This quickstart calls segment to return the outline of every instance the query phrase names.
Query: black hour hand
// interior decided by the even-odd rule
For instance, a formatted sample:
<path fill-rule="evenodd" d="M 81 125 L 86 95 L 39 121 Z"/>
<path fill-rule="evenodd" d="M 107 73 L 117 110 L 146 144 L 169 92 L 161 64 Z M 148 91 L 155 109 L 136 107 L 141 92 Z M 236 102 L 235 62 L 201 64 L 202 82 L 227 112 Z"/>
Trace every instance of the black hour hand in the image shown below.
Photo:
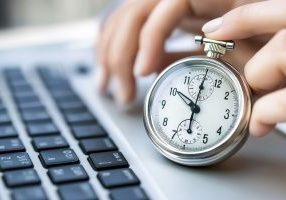
<path fill-rule="evenodd" d="M 178 91 L 177 92 L 177 93 L 182 100 L 190 107 L 193 112 L 198 113 L 200 110 L 199 106 L 195 104 L 192 100 L 182 93 Z"/>

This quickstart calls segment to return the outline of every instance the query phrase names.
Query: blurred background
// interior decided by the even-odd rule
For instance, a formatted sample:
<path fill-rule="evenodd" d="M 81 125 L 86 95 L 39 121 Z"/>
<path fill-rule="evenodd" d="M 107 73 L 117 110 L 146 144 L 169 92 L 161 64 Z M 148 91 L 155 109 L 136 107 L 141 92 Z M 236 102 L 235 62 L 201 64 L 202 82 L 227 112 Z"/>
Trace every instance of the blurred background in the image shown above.
<path fill-rule="evenodd" d="M 11 28 L 27 26 L 41 26 L 74 21 L 78 21 L 94 17 L 99 14 L 102 10 L 107 9 L 110 7 L 112 0 L 47 0 L 0 0 L 0 30 Z"/>

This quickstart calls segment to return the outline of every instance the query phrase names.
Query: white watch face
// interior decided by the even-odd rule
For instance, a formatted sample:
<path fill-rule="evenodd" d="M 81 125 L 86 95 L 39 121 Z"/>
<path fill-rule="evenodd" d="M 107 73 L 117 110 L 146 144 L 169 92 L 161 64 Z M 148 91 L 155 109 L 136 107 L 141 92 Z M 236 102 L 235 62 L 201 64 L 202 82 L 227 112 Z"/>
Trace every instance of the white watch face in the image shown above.
<path fill-rule="evenodd" d="M 165 73 L 157 83 L 153 91 L 150 109 L 150 117 L 153 128 L 162 140 L 167 144 L 181 151 L 195 152 L 204 151 L 217 145 L 228 136 L 234 128 L 238 120 L 241 107 L 241 99 L 238 94 L 241 92 L 227 72 L 206 65 L 195 65 L 191 67 L 181 67 L 170 73 Z"/>

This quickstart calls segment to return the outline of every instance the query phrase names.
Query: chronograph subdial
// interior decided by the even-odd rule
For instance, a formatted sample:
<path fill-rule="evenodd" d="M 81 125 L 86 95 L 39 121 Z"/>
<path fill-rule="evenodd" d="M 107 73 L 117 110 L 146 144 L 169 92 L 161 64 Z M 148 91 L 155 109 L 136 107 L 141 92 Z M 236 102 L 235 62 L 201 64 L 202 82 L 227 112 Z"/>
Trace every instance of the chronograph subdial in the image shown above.
<path fill-rule="evenodd" d="M 205 78 L 204 86 L 203 87 L 203 91 L 202 89 L 198 100 L 201 101 L 205 100 L 211 96 L 214 90 L 214 84 L 213 79 L 209 76 L 207 75 Z M 195 100 L 197 96 L 200 89 L 199 88 L 201 83 L 204 78 L 204 74 L 199 74 L 192 78 L 188 87 L 188 90 L 191 96 L 192 96 Z"/>
<path fill-rule="evenodd" d="M 179 124 L 179 125 L 177 129 L 177 134 L 179 139 L 184 143 L 188 144 L 192 144 L 198 141 L 200 138 L 202 134 L 202 128 L 200 124 L 196 121 L 194 120 L 192 121 L 191 130 L 191 132 L 189 128 L 190 120 L 191 119 L 187 119 L 183 121 Z"/>

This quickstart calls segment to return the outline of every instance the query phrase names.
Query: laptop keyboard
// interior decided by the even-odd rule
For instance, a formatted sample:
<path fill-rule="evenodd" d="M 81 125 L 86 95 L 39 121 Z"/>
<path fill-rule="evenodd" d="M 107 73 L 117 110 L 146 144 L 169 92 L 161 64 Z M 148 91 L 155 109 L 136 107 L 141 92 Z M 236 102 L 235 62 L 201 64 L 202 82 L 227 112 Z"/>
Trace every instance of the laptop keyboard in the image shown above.
<path fill-rule="evenodd" d="M 149 199 L 140 185 L 140 181 L 135 172 L 129 167 L 129 163 L 121 152 L 115 141 L 111 139 L 106 131 L 100 124 L 85 104 L 72 88 L 67 79 L 61 74 L 49 68 L 38 68 L 38 74 L 45 86 L 49 94 L 69 129 L 73 137 L 77 142 L 85 157 L 90 165 L 94 170 L 94 176 L 90 177 L 81 163 L 81 160 L 66 139 L 38 95 L 34 90 L 32 85 L 27 79 L 22 71 L 18 68 L 10 68 L 2 71 L 22 122 L 30 139 L 31 145 L 38 156 L 43 170 L 47 171 L 46 175 L 57 189 L 57 195 L 58 199 L 69 200 L 86 200 L 101 199 L 96 192 L 95 186 L 91 184 L 90 179 L 95 178 L 108 193 L 109 199 Z M 11 199 L 15 200 L 48 199 L 47 190 L 43 185 L 39 174 L 41 169 L 35 168 L 32 160 L 26 150 L 25 146 L 21 140 L 7 109 L 0 98 L 0 170 L 2 174 L 2 179 L 9 191 Z"/>

